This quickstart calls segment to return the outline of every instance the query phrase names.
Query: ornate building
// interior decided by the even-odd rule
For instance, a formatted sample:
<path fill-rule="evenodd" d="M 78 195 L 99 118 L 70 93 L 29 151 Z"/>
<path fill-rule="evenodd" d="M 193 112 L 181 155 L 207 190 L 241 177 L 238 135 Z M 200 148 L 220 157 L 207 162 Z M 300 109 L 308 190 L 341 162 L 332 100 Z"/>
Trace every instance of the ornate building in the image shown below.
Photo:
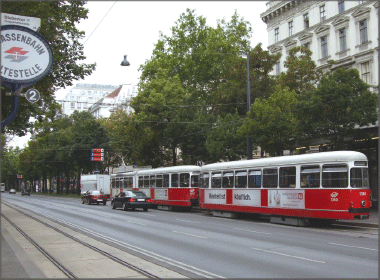
<path fill-rule="evenodd" d="M 261 14 L 262 20 L 267 24 L 268 38 L 268 50 L 274 53 L 281 52 L 282 56 L 271 74 L 277 75 L 282 71 L 286 71 L 283 66 L 288 51 L 295 46 L 305 46 L 313 52 L 312 58 L 320 69 L 325 70 L 328 66 L 328 59 L 336 62 L 334 68 L 343 66 L 347 68 L 354 68 L 358 69 L 362 79 L 370 85 L 372 91 L 378 93 L 378 74 L 379 64 L 378 60 L 379 50 L 378 24 L 379 2 L 375 1 L 271 1 L 267 4 L 267 10 Z"/>
<path fill-rule="evenodd" d="M 379 1 L 307 1 L 270 1 L 266 3 L 268 9 L 260 16 L 267 25 L 268 37 L 268 50 L 272 53 L 282 52 L 282 56 L 277 63 L 271 74 L 277 75 L 286 70 L 283 64 L 290 49 L 297 46 L 305 46 L 312 51 L 312 58 L 319 69 L 327 70 L 329 66 L 328 61 L 333 60 L 337 63 L 332 66 L 332 71 L 338 67 L 357 68 L 361 77 L 370 87 L 371 92 L 379 93 L 379 27 L 378 23 Z M 379 181 L 378 162 L 379 149 L 378 144 L 379 136 L 378 125 L 362 128 L 371 134 L 373 138 L 352 141 L 350 149 L 360 151 L 367 155 L 369 161 L 370 185 L 373 192 L 373 201 L 378 202 L 378 185 Z M 309 152 L 318 151 L 326 147 L 321 141 L 314 146 L 306 148 Z"/>

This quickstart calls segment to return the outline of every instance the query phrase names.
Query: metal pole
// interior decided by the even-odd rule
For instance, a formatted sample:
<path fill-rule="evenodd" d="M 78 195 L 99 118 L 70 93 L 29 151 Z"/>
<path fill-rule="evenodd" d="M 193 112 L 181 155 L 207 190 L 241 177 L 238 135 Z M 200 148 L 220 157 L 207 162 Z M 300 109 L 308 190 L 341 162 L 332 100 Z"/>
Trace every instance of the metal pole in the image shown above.
<path fill-rule="evenodd" d="M 249 112 L 251 107 L 251 101 L 250 90 L 251 92 L 250 83 L 250 79 L 249 60 L 249 51 L 247 51 L 247 112 Z M 250 136 L 247 136 L 247 159 L 252 159 L 252 140 Z"/>

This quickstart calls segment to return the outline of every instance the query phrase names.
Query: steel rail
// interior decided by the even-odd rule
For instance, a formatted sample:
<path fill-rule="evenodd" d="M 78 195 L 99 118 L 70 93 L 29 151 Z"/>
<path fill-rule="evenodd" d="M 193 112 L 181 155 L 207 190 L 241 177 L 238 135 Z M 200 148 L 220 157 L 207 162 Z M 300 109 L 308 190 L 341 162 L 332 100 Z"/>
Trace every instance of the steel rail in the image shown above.
<path fill-rule="evenodd" d="M 103 255 L 120 264 L 145 276 L 150 279 L 155 279 L 159 280 L 162 279 L 158 277 L 129 263 L 118 258 L 100 249 L 81 240 L 69 234 L 64 232 L 57 228 L 39 219 L 28 214 L 5 203 L 7 206 L 40 223 L 46 226 L 67 237 L 93 250 Z"/>

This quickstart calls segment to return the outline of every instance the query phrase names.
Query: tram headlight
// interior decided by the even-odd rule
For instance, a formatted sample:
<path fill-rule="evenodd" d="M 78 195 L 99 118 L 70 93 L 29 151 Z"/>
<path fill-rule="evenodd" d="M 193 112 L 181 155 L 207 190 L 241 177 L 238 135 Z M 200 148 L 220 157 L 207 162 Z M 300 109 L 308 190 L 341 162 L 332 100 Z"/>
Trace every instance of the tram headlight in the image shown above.
<path fill-rule="evenodd" d="M 366 206 L 366 201 L 362 200 L 361 202 L 361 206 L 364 207 Z"/>

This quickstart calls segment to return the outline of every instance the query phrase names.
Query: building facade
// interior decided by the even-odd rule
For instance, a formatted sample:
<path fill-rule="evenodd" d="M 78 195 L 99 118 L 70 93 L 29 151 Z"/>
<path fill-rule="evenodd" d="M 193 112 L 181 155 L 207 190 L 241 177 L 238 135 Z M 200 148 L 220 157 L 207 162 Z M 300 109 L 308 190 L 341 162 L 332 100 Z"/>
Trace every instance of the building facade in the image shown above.
<path fill-rule="evenodd" d="M 57 101 L 62 105 L 62 114 L 69 116 L 76 110 L 80 112 L 82 111 L 86 111 L 95 103 L 100 99 L 106 96 L 112 92 L 120 86 L 112 85 L 92 84 L 78 83 L 71 89 L 69 91 L 65 96 L 64 100 Z"/>
<path fill-rule="evenodd" d="M 358 69 L 361 77 L 370 87 L 371 91 L 378 93 L 379 46 L 378 25 L 379 1 L 271 1 L 267 4 L 267 10 L 261 14 L 262 20 L 267 24 L 268 38 L 268 50 L 272 53 L 282 52 L 282 56 L 271 74 L 276 75 L 286 70 L 283 65 L 289 50 L 297 46 L 305 46 L 312 51 L 312 58 L 319 69 L 327 70 L 329 66 L 328 61 L 333 59 L 336 63 L 332 68 L 344 67 Z"/>
<path fill-rule="evenodd" d="M 128 113 L 128 114 L 134 112 L 130 104 L 133 98 L 138 95 L 138 90 L 137 85 L 129 84 L 125 84 L 120 86 L 109 94 L 103 98 L 102 98 L 88 108 L 89 112 L 97 118 L 108 118 L 115 110 L 121 109 Z"/>
<path fill-rule="evenodd" d="M 354 68 L 358 70 L 361 77 L 370 87 L 371 91 L 379 94 L 379 27 L 378 23 L 379 11 L 379 1 L 270 1 L 266 3 L 267 9 L 261 16 L 262 20 L 267 24 L 268 40 L 268 50 L 272 53 L 282 53 L 281 57 L 272 71 L 271 75 L 278 75 L 287 69 L 283 66 L 290 49 L 299 46 L 304 46 L 312 51 L 312 59 L 321 71 L 333 70 L 339 67 Z M 350 149 L 362 152 L 366 155 L 369 161 L 369 174 L 370 184 L 373 194 L 373 200 L 377 206 L 379 177 L 378 166 L 379 144 L 378 146 L 379 134 L 378 125 L 361 128 L 373 137 L 360 140 L 352 141 Z M 321 142 L 314 146 L 304 147 L 308 152 L 317 152 L 327 148 L 321 138 Z M 330 67 L 329 60 L 333 60 L 337 63 Z"/>

